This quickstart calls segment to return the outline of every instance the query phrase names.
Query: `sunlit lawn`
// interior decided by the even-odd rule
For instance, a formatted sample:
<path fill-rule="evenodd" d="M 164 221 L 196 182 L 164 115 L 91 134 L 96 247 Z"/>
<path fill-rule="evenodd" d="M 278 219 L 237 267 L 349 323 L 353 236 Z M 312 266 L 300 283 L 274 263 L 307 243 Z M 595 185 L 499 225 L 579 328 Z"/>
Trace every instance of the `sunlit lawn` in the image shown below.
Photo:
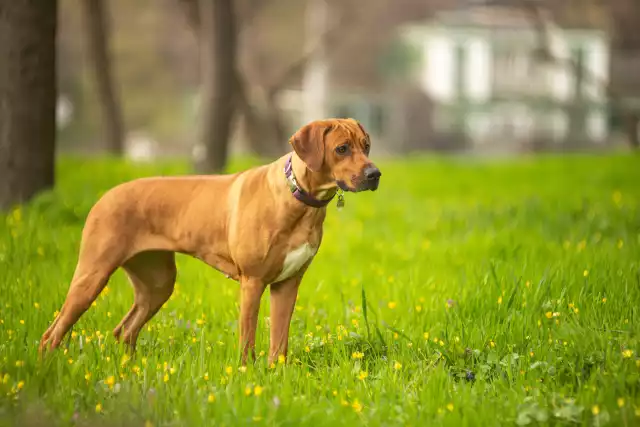
<path fill-rule="evenodd" d="M 133 294 L 124 274 L 118 271 L 97 302 L 75 327 L 64 348 L 42 363 L 35 352 L 39 338 L 62 304 L 75 264 L 83 219 L 101 192 L 118 182 L 147 174 L 187 173 L 184 164 L 142 166 L 107 160 L 63 159 L 59 165 L 59 188 L 0 219 L 0 425 L 26 425 L 25 413 L 37 424 L 132 425 L 413 425 L 569 425 L 640 425 L 639 297 L 640 293 L 640 157 L 622 156 L 547 157 L 497 161 L 425 159 L 378 162 L 384 174 L 379 192 L 347 195 L 343 211 L 330 204 L 322 247 L 303 282 L 292 325 L 289 363 L 268 366 L 264 353 L 268 347 L 268 299 L 265 294 L 259 325 L 257 364 L 241 368 L 237 348 L 238 285 L 194 259 L 178 256 L 178 285 L 172 298 L 141 334 L 137 355 L 129 360 L 110 334 L 132 303 Z"/>

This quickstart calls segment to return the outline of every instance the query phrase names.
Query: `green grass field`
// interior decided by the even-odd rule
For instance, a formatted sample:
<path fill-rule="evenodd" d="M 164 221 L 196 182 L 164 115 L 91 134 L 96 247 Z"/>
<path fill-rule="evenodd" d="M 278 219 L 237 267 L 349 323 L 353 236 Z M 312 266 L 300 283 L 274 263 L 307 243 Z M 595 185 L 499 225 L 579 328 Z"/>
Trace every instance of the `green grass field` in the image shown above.
<path fill-rule="evenodd" d="M 339 212 L 330 204 L 322 246 L 303 282 L 292 324 L 289 363 L 268 366 L 264 353 L 268 347 L 268 298 L 265 294 L 259 323 L 256 364 L 240 368 L 237 343 L 238 285 L 196 260 L 179 255 L 178 287 L 169 302 L 141 333 L 137 355 L 129 359 L 110 333 L 132 303 L 133 294 L 124 274 L 118 270 L 97 302 L 77 324 L 64 347 L 42 362 L 36 352 L 39 338 L 63 302 L 76 261 L 81 228 L 88 210 L 104 190 L 122 181 L 145 175 L 187 173 L 181 164 L 142 166 L 107 160 L 64 159 L 59 163 L 59 188 L 4 216 L 0 222 L 0 425 L 151 425 L 155 426 L 238 425 L 322 426 L 343 425 L 616 425 L 640 425 L 640 327 L 640 158 L 626 155 L 595 156 L 577 155 L 495 161 L 427 158 L 378 162 L 384 174 L 379 192 L 346 195 L 346 208 Z M 244 168 L 248 163 L 235 163 L 231 169 Z"/>

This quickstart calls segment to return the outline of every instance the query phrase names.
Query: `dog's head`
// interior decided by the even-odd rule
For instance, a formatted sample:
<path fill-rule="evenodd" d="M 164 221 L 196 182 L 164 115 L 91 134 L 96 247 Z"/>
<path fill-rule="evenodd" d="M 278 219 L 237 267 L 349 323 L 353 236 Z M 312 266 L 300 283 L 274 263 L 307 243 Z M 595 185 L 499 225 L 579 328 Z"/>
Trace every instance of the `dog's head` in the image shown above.
<path fill-rule="evenodd" d="M 311 122 L 304 126 L 295 133 L 289 141 L 296 153 L 312 172 L 326 175 L 327 181 L 332 180 L 343 190 L 355 192 L 369 190 L 374 191 L 378 188 L 381 172 L 369 159 L 371 143 L 369 135 L 355 119 L 330 119 Z"/>

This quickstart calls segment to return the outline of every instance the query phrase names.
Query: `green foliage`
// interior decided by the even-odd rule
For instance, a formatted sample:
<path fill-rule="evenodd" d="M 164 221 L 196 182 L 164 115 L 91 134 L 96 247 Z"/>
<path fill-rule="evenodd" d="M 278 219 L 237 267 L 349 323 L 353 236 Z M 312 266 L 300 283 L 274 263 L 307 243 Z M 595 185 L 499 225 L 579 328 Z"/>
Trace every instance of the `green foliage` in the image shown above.
<path fill-rule="evenodd" d="M 0 220 L 0 425 L 8 425 L 27 412 L 66 425 L 82 421 L 87 425 L 241 425 L 637 425 L 640 419 L 638 313 L 640 302 L 640 170 L 637 158 L 622 156 L 530 157 L 506 162 L 418 158 L 379 162 L 384 175 L 378 193 L 347 194 L 344 210 L 329 206 L 323 244 L 302 285 L 292 325 L 289 363 L 267 367 L 269 298 L 264 298 L 259 323 L 256 364 L 243 368 L 238 365 L 237 332 L 238 286 L 195 259 L 178 256 L 178 285 L 173 297 L 141 333 L 137 354 L 130 360 L 109 334 L 132 303 L 132 291 L 119 270 L 97 302 L 77 324 L 67 342 L 68 347 L 39 362 L 36 351 L 38 340 L 64 299 L 74 269 L 83 220 L 99 194 L 115 184 L 138 176 L 187 173 L 184 164 L 142 166 L 109 160 L 63 159 L 59 165 L 59 188 Z M 243 162 L 232 165 L 233 171 L 253 163 Z"/>

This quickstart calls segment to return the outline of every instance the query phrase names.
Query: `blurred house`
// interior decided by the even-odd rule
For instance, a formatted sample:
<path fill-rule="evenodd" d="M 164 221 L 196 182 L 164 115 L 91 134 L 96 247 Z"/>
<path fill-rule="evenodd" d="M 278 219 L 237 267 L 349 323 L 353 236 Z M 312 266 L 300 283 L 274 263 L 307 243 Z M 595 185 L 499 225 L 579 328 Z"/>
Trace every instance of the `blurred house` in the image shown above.
<path fill-rule="evenodd" d="M 536 26 L 536 21 L 526 10 L 504 7 L 476 7 L 462 10 L 443 12 L 427 24 L 405 26 L 401 31 L 403 39 L 421 53 L 421 60 L 412 71 L 411 76 L 433 101 L 433 112 L 426 120 L 431 120 L 435 134 L 462 131 L 471 148 L 494 149 L 550 148 L 604 143 L 608 136 L 608 115 L 605 88 L 608 83 L 609 65 L 609 52 L 607 35 L 598 29 L 563 29 L 549 24 L 548 41 L 554 61 L 542 61 L 539 56 L 543 34 Z"/>

